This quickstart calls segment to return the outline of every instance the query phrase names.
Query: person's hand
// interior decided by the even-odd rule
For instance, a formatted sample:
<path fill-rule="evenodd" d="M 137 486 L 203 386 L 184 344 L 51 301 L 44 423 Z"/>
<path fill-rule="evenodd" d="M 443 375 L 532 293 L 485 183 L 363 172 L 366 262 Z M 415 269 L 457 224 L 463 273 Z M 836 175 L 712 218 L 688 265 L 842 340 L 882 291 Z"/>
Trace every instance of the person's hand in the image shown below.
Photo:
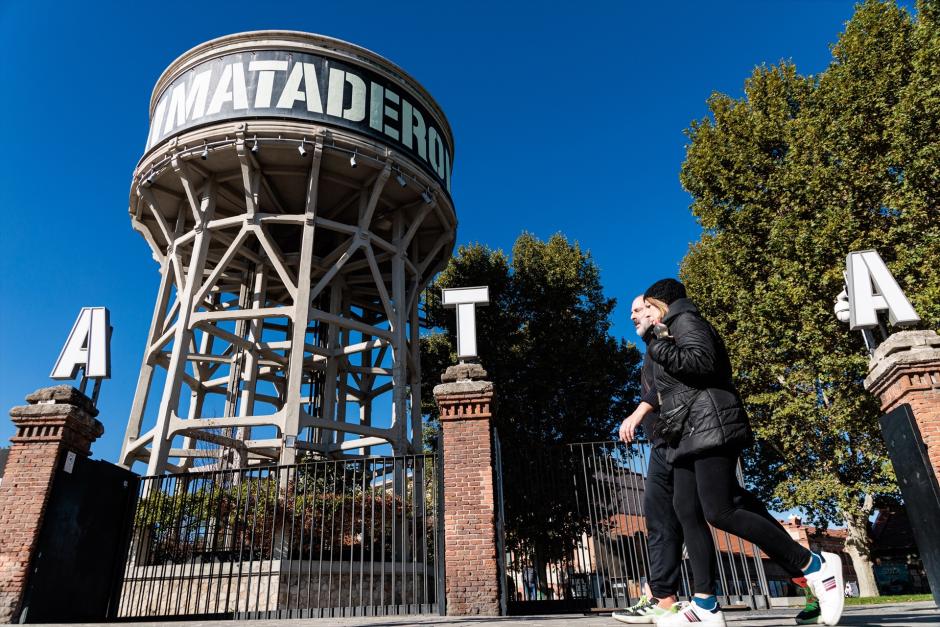
<path fill-rule="evenodd" d="M 619 431 L 620 440 L 629 444 L 635 439 L 635 432 L 637 428 L 642 420 L 643 415 L 635 412 L 626 419 L 621 424 Z"/>

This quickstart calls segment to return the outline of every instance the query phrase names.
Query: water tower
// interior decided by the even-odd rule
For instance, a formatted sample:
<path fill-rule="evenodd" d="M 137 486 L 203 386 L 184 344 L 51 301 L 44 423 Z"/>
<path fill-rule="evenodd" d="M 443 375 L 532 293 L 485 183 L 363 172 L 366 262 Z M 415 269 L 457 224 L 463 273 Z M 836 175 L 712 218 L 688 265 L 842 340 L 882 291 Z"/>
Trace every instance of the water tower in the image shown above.
<path fill-rule="evenodd" d="M 147 241 L 160 268 L 160 283 L 120 460 L 125 466 L 146 462 L 148 474 L 293 462 L 302 451 L 322 458 L 367 453 L 387 443 L 395 454 L 416 451 L 421 443 L 419 332 L 418 304 L 421 291 L 451 255 L 457 222 L 449 190 L 454 141 L 445 115 L 427 92 L 401 68 L 366 49 L 324 36 L 288 31 L 259 31 L 226 36 L 197 46 L 174 61 L 157 82 L 150 104 L 150 129 L 145 151 L 133 174 L 129 209 L 132 225 Z"/>

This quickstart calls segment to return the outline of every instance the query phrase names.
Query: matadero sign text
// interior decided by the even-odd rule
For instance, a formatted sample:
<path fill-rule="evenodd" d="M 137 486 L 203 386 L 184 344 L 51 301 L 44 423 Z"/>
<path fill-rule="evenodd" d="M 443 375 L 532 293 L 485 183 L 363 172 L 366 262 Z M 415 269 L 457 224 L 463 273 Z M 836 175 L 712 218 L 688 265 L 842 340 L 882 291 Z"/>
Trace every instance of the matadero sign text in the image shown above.
<path fill-rule="evenodd" d="M 399 148 L 415 160 L 449 192 L 453 149 L 434 116 L 400 85 L 373 71 L 334 59 L 295 51 L 257 50 L 226 55 L 198 64 L 170 82 L 158 96 L 152 116 L 147 149 L 180 132 L 206 123 L 229 119 L 275 117 L 306 120 L 353 129 Z"/>

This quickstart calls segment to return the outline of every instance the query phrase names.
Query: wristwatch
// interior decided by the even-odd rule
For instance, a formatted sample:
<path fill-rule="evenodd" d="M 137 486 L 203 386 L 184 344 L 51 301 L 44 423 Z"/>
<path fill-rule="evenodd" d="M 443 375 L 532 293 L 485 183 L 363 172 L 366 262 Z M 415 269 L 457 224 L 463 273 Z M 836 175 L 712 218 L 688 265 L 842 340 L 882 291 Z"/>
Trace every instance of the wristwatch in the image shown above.
<path fill-rule="evenodd" d="M 663 339 L 669 336 L 668 327 L 664 324 L 658 323 L 653 326 L 653 332 L 654 336 L 658 339 Z"/>

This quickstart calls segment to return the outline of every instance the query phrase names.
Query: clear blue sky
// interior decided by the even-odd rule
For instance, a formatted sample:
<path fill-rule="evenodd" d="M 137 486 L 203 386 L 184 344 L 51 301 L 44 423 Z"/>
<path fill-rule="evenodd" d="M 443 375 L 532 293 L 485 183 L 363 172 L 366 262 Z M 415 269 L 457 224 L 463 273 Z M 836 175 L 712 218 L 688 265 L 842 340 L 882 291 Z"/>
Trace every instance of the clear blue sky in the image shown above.
<path fill-rule="evenodd" d="M 803 73 L 817 73 L 829 64 L 829 47 L 853 12 L 852 2 L 841 0 L 635 3 L 631 2 L 290 2 L 64 2 L 1 0 L 0 39 L 2 222 L 0 228 L 0 446 L 13 434 L 6 411 L 34 389 L 51 384 L 48 375 L 81 306 L 104 305 L 112 310 L 112 379 L 104 383 L 99 409 L 107 432 L 95 447 L 95 456 L 114 461 L 118 456 L 158 282 L 157 268 L 142 238 L 131 229 L 127 211 L 130 176 L 146 142 L 150 92 L 160 73 L 176 56 L 207 39 L 239 31 L 278 28 L 322 33 L 367 47 L 401 65 L 427 88 L 448 115 L 457 143 L 452 189 L 459 219 L 458 240 L 508 249 L 523 229 L 544 238 L 560 231 L 590 250 L 599 266 L 607 293 L 619 299 L 614 334 L 634 339 L 628 317 L 630 300 L 653 280 L 676 273 L 680 259 L 699 232 L 678 179 L 688 124 L 706 114 L 706 98 L 715 90 L 738 96 L 753 66 L 791 58 Z"/>

